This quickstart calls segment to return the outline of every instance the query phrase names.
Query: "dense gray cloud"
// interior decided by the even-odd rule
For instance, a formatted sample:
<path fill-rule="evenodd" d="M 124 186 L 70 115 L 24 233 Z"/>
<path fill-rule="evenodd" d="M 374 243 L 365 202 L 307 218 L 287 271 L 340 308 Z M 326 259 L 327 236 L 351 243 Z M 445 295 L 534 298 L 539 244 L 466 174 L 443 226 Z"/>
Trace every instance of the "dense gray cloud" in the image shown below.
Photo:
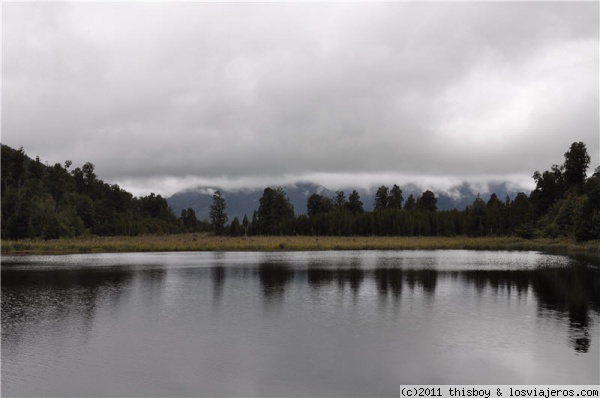
<path fill-rule="evenodd" d="M 70 159 L 77 165 L 91 160 L 99 176 L 142 195 L 151 191 L 168 193 L 197 183 L 233 187 L 310 180 L 334 185 L 366 185 L 381 181 L 430 183 L 441 187 L 460 180 L 477 181 L 511 179 L 518 183 L 529 183 L 532 172 L 562 162 L 562 155 L 573 141 L 586 142 L 595 168 L 599 158 L 599 3 L 542 3 L 239 3 L 9 3 L 3 5 L 2 141 L 53 162 Z"/>

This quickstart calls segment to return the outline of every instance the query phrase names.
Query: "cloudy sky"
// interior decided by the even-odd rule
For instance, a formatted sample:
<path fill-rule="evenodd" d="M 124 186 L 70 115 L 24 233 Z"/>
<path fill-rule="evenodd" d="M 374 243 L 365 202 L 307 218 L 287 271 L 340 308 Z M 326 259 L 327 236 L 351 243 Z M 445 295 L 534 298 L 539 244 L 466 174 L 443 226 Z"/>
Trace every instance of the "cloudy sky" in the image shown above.
<path fill-rule="evenodd" d="M 572 141 L 584 141 L 592 158 L 591 171 L 599 162 L 599 2 L 343 3 L 3 3 L 2 8 L 2 142 L 53 163 L 71 159 L 75 167 L 92 161 L 99 177 L 141 196 L 153 192 L 165 195 L 197 185 L 217 185 L 227 188 L 314 181 L 333 188 L 410 182 L 442 188 L 463 181 L 477 182 L 510 180 L 531 188 L 533 172 L 561 162 Z"/>

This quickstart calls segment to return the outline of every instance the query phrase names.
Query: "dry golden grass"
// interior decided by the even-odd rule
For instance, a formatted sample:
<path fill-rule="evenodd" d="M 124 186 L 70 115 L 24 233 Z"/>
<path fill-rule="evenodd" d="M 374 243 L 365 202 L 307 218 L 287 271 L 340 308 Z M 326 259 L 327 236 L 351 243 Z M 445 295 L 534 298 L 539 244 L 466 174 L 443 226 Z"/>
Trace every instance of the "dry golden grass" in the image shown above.
<path fill-rule="evenodd" d="M 44 241 L 38 240 L 2 241 L 1 254 L 39 254 L 64 253 L 121 252 L 195 251 L 303 251 L 326 250 L 412 250 L 416 249 L 427 250 L 439 249 L 498 250 L 531 250 L 570 254 L 585 253 L 600 256 L 600 241 L 580 243 L 567 239 L 535 239 L 529 240 L 513 237 L 485 237 L 481 238 L 461 237 L 351 237 L 283 236 L 237 237 L 217 236 L 210 234 L 179 234 L 177 235 L 157 235 L 106 237 L 92 236 Z"/>

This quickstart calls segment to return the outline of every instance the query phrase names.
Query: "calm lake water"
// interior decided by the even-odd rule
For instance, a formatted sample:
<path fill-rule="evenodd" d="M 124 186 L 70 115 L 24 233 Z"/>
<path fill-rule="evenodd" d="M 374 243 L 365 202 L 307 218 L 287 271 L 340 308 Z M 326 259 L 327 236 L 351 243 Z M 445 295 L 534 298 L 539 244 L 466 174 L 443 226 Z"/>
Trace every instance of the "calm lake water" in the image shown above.
<path fill-rule="evenodd" d="M 2 364 L 2 396 L 398 396 L 399 384 L 595 384 L 599 382 L 600 267 L 597 263 L 531 252 L 417 251 L 246 253 L 168 253 L 3 257 L 1 270 Z"/>

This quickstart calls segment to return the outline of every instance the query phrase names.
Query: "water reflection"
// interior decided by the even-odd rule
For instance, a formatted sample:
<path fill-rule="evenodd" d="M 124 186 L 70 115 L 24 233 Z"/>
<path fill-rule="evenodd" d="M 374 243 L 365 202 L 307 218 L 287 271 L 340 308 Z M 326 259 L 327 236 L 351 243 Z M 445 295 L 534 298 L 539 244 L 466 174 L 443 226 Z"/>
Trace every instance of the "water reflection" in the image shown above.
<path fill-rule="evenodd" d="M 61 365 L 67 378 L 84 372 L 77 364 L 93 362 L 104 372 L 124 361 L 135 374 L 152 374 L 151 380 L 173 368 L 173 381 L 189 373 L 190 381 L 204 375 L 203 384 L 222 373 L 240 363 L 265 365 L 262 377 L 287 375 L 281 361 L 298 362 L 297 375 L 310 374 L 313 358 L 323 355 L 321 366 L 329 368 L 331 364 L 322 353 L 324 347 L 337 347 L 332 354 L 345 366 L 333 367 L 343 382 L 377 363 L 402 364 L 400 357 L 422 356 L 424 362 L 448 353 L 440 362 L 453 364 L 458 360 L 467 366 L 487 360 L 496 363 L 487 343 L 506 354 L 506 349 L 523 350 L 534 362 L 536 350 L 554 350 L 561 359 L 567 349 L 575 357 L 588 359 L 598 352 L 596 341 L 600 308 L 600 269 L 575 263 L 549 266 L 542 262 L 522 267 L 507 265 L 449 267 L 434 258 L 385 254 L 345 256 L 306 254 L 250 255 L 246 257 L 230 255 L 190 254 L 182 259 L 166 256 L 150 264 L 138 259 L 136 263 L 113 266 L 86 264 L 49 267 L 30 265 L 2 267 L 2 303 L 3 395 L 21 391 L 10 386 L 27 384 L 27 366 L 34 367 L 33 375 L 48 361 Z M 483 308 L 490 316 L 481 323 L 468 311 Z M 390 373 L 390 391 L 397 391 L 398 375 Z M 516 318 L 528 323 L 519 331 L 510 330 Z M 463 358 L 477 350 L 484 351 L 483 358 Z M 342 372 L 347 363 L 357 370 L 350 376 Z M 156 373 L 147 369 L 148 363 L 158 363 Z M 448 369 L 432 364 L 437 375 Z M 243 370 L 230 376 L 250 376 Z M 196 388 L 192 381 L 184 396 Z M 504 324 L 510 328 L 500 331 L 493 329 Z M 477 260 L 471 253 L 467 259 L 473 263 Z M 547 341 L 535 341 L 542 334 Z M 543 361 L 552 355 L 545 351 Z M 94 376 L 85 380 L 93 384 Z M 119 381 L 126 385 L 127 376 Z M 90 367 L 90 375 L 98 369 Z M 401 371 L 412 372 L 408 366 Z M 544 330 L 535 329 L 541 323 Z"/>
<path fill-rule="evenodd" d="M 592 321 L 590 311 L 600 312 L 600 271 L 594 267 L 579 266 L 567 268 L 546 268 L 530 270 L 490 270 L 456 271 L 446 272 L 429 269 L 378 268 L 366 270 L 356 266 L 326 266 L 311 263 L 306 270 L 294 268 L 286 264 L 276 264 L 264 263 L 257 268 L 265 301 L 272 304 L 280 301 L 285 295 L 286 288 L 296 275 L 305 272 L 307 283 L 311 290 L 327 289 L 337 286 L 338 294 L 343 294 L 346 284 L 350 286 L 355 300 L 365 279 L 372 281 L 376 288 L 380 304 L 384 305 L 389 294 L 394 298 L 394 302 L 398 305 L 405 285 L 411 295 L 419 288 L 428 298 L 434 297 L 439 278 L 447 278 L 475 288 L 481 296 L 486 289 L 490 289 L 494 292 L 502 291 L 509 297 L 514 294 L 520 297 L 531 289 L 538 302 L 538 316 L 559 320 L 568 319 L 569 331 L 569 343 L 577 353 L 587 353 L 591 342 L 589 330 Z"/>
<path fill-rule="evenodd" d="M 365 277 L 365 272 L 354 264 L 350 268 L 342 269 L 338 270 L 337 281 L 338 279 L 338 286 L 343 287 L 347 284 L 351 290 L 355 300 Z"/>
<path fill-rule="evenodd" d="M 598 312 L 600 308 L 600 273 L 595 269 L 579 266 L 572 269 L 547 269 L 531 275 L 531 287 L 539 298 L 539 312 L 547 311 L 561 317 L 568 313 L 570 342 L 574 349 L 578 352 L 588 352 L 590 344 L 589 328 L 591 323 L 590 314 L 590 309 Z"/>
<path fill-rule="evenodd" d="M 33 331 L 43 327 L 56 327 L 60 329 L 66 328 L 78 331 L 85 339 L 89 334 L 98 308 L 103 307 L 110 311 L 117 307 L 127 286 L 131 284 L 133 273 L 116 269 L 106 272 L 83 270 L 23 271 L 2 269 L 2 298 L 1 302 L 2 330 L 2 344 L 19 344 L 21 339 L 27 335 L 28 331 Z"/>
<path fill-rule="evenodd" d="M 433 295 L 437 286 L 438 272 L 432 269 L 416 270 L 411 269 L 406 271 L 406 281 L 407 285 L 412 292 L 416 287 L 422 287 L 423 291 L 428 295 Z"/>
<path fill-rule="evenodd" d="M 577 353 L 589 352 L 590 340 L 589 329 L 591 321 L 590 316 L 590 310 L 600 312 L 600 269 L 580 265 L 567 268 L 545 268 L 534 270 L 472 271 L 454 272 L 454 276 L 460 276 L 468 285 L 472 285 L 480 292 L 489 287 L 495 291 L 504 290 L 509 296 L 513 291 L 519 296 L 526 294 L 530 288 L 538 302 L 538 316 L 555 318 L 559 320 L 568 318 L 570 343 Z"/>
<path fill-rule="evenodd" d="M 318 289 L 322 287 L 326 286 L 331 283 L 336 279 L 336 274 L 329 269 L 318 268 L 310 265 L 306 273 L 307 277 L 307 281 L 309 285 L 312 289 Z"/>
<path fill-rule="evenodd" d="M 264 298 L 267 305 L 281 302 L 284 296 L 286 285 L 292 281 L 294 277 L 294 272 L 291 267 L 284 263 L 267 263 L 258 264 L 257 271 Z"/>
<path fill-rule="evenodd" d="M 219 265 L 211 268 L 210 273 L 212 281 L 213 287 L 213 302 L 217 307 L 220 302 L 222 297 L 225 284 L 226 272 L 226 267 Z"/>
<path fill-rule="evenodd" d="M 587 353 L 591 343 L 590 328 L 593 321 L 590 312 L 600 313 L 600 270 L 587 266 L 517 270 L 492 270 L 440 271 L 433 269 L 403 269 L 401 261 L 378 262 L 375 269 L 363 268 L 356 259 L 348 263 L 323 264 L 319 262 L 309 263 L 307 267 L 299 267 L 283 262 L 262 262 L 251 269 L 231 270 L 239 278 L 245 279 L 257 276 L 266 308 L 281 305 L 287 289 L 295 277 L 301 285 L 304 280 L 311 290 L 334 289 L 341 296 L 348 286 L 356 303 L 364 283 L 372 283 L 382 304 L 391 296 L 397 306 L 403 294 L 414 294 L 418 288 L 428 297 L 433 297 L 441 277 L 475 288 L 479 295 L 488 289 L 520 297 L 531 291 L 537 300 L 538 317 L 555 319 L 568 325 L 570 346 L 578 353 Z M 78 320 L 80 331 L 90 330 L 98 305 L 115 309 L 132 281 L 143 287 L 144 296 L 151 300 L 161 300 L 168 268 L 150 268 L 138 273 L 125 267 L 100 268 L 87 268 L 21 271 L 13 267 L 2 271 L 2 300 L 3 342 L 23 336 L 18 330 L 35 329 L 43 320 L 52 319 L 56 322 Z M 217 306 L 226 293 L 225 284 L 228 267 L 219 263 L 211 268 L 193 268 L 184 270 L 186 278 L 201 282 L 208 270 L 212 282 L 213 302 Z"/>

